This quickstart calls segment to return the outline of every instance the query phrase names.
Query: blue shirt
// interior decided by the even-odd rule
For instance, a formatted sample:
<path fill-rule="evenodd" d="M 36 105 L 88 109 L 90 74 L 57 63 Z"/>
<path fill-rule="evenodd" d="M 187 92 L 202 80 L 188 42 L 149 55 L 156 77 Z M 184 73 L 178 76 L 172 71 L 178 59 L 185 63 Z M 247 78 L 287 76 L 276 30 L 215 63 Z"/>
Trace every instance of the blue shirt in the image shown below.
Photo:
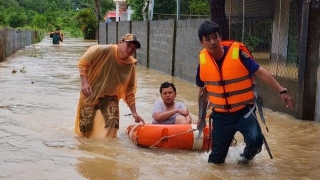
<path fill-rule="evenodd" d="M 52 40 L 53 44 L 59 44 L 61 40 L 62 43 L 63 39 L 62 41 L 60 34 L 56 32 L 51 34 L 50 33 L 50 37 L 54 40 L 53 41 Z"/>
<path fill-rule="evenodd" d="M 239 56 L 242 63 L 246 68 L 249 72 L 250 77 L 251 76 L 259 69 L 260 65 L 255 62 L 251 57 L 245 56 L 242 54 L 246 52 L 239 51 Z M 200 65 L 198 65 L 196 73 L 196 85 L 199 87 L 204 87 L 204 83 L 200 78 Z M 216 62 L 219 68 L 221 68 L 222 64 L 223 61 L 230 47 L 224 46 L 224 54 L 222 58 Z"/>

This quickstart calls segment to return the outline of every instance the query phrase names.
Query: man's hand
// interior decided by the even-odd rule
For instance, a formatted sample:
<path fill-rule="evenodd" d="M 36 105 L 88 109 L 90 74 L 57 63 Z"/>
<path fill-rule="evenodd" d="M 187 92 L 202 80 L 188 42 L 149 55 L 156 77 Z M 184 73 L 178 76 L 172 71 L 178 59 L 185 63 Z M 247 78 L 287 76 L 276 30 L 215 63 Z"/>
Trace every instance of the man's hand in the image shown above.
<path fill-rule="evenodd" d="M 294 104 L 291 97 L 288 93 L 285 93 L 281 94 L 281 96 L 282 102 L 283 100 L 286 104 L 286 107 L 290 109 L 290 110 L 294 110 Z"/>
<path fill-rule="evenodd" d="M 133 116 L 135 120 L 136 124 L 137 123 L 143 122 L 142 123 L 144 126 L 145 122 L 138 114 L 133 114 Z"/>
<path fill-rule="evenodd" d="M 59 31 L 60 41 L 63 42 L 63 34 L 60 32 Z"/>
<path fill-rule="evenodd" d="M 184 116 L 190 115 L 189 114 L 189 113 L 188 109 L 184 110 L 185 109 L 179 109 L 178 112 L 180 114 Z"/>
<path fill-rule="evenodd" d="M 201 122 L 201 120 L 202 119 L 198 118 L 197 123 L 197 129 L 199 129 L 199 126 Z"/>
<path fill-rule="evenodd" d="M 92 90 L 91 86 L 87 83 L 83 83 L 81 89 L 81 90 L 85 97 L 87 97 L 91 95 L 92 94 Z"/>

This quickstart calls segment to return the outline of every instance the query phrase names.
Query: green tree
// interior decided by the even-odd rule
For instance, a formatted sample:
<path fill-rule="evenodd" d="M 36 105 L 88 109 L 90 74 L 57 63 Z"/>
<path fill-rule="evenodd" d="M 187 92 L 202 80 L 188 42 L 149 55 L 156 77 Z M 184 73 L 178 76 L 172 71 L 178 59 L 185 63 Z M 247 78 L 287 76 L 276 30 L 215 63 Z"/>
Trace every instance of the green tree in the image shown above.
<path fill-rule="evenodd" d="M 93 0 L 72 0 L 72 6 L 74 10 L 78 10 L 82 9 L 91 8 L 93 7 Z"/>
<path fill-rule="evenodd" d="M 106 13 L 107 12 L 113 10 L 115 10 L 116 6 L 115 8 L 115 2 L 114 4 L 113 0 L 104 0 L 100 2 L 100 8 L 101 6 L 100 15 L 102 20 L 103 18 Z"/>
<path fill-rule="evenodd" d="M 155 0 L 154 3 L 154 19 L 167 19 L 167 17 L 172 17 L 173 13 L 174 15 L 176 11 L 176 1 L 170 0 Z M 131 17 L 132 20 L 143 20 L 142 11 L 144 5 L 147 0 L 127 0 L 128 5 L 132 8 L 134 12 L 133 13 Z M 146 14 L 148 12 L 148 8 L 146 8 L 145 11 Z"/>
<path fill-rule="evenodd" d="M 3 26 L 7 25 L 6 15 L 4 13 L 0 12 L 0 25 Z"/>
<path fill-rule="evenodd" d="M 3 7 L 5 9 L 12 7 L 15 8 L 19 7 L 19 3 L 15 0 L 9 0 L 11 1 L 5 0 L 0 0 L 0 7 Z"/>
<path fill-rule="evenodd" d="M 210 10 L 209 1 L 207 0 L 181 0 L 180 5 L 180 14 L 187 15 L 206 15 L 210 14 Z M 155 0 L 154 3 L 154 20 L 176 18 L 177 3 L 176 0 Z M 131 17 L 131 19 L 136 20 L 143 20 L 142 15 L 142 9 L 144 5 L 145 0 L 127 0 L 127 2 L 131 7 L 134 11 L 134 12 Z M 182 18 L 187 16 L 181 16 L 181 18 Z M 147 13 L 148 9 L 146 9 Z"/>
<path fill-rule="evenodd" d="M 75 37 L 79 37 L 84 35 L 83 34 L 80 28 L 79 27 L 80 25 L 77 19 L 77 14 L 73 16 L 72 16 L 69 22 L 69 26 L 68 26 L 70 30 L 70 34 Z"/>
<path fill-rule="evenodd" d="M 19 27 L 24 27 L 25 25 L 25 23 L 27 19 L 26 15 L 24 13 L 20 13 L 20 12 L 18 13 L 12 13 L 9 17 L 9 25 L 14 28 Z"/>
<path fill-rule="evenodd" d="M 181 19 L 192 18 L 197 18 L 201 17 L 199 15 L 207 17 L 211 16 L 210 15 L 210 10 L 209 1 L 207 0 L 180 0 L 180 12 L 181 16 L 180 17 Z"/>
<path fill-rule="evenodd" d="M 46 18 L 44 15 L 40 14 L 36 14 L 33 19 L 32 23 L 33 27 L 41 28 L 42 29 L 46 29 L 47 25 Z"/>
<path fill-rule="evenodd" d="M 131 18 L 132 20 L 136 20 L 138 21 L 143 20 L 142 13 L 142 9 L 144 5 L 145 0 L 127 0 L 128 5 L 131 6 L 131 7 L 133 11 L 133 15 L 132 13 Z"/>
<path fill-rule="evenodd" d="M 208 1 L 206 0 L 189 0 L 185 2 L 188 2 L 189 8 L 190 6 L 189 14 L 196 15 L 209 15 L 210 13 L 210 6 Z M 187 12 L 186 14 L 188 14 Z"/>
<path fill-rule="evenodd" d="M 91 38 L 91 34 L 97 34 L 95 33 L 91 33 L 92 29 L 96 30 L 98 22 L 101 20 L 105 12 L 109 10 L 114 9 L 115 5 L 113 0 L 45 0 L 0 0 L 0 25 L 4 26 L 7 25 L 14 27 L 21 27 L 30 25 L 30 26 L 43 29 L 49 31 L 53 31 L 56 27 L 60 27 L 62 30 L 66 30 L 71 32 L 71 34 L 77 35 L 81 35 L 80 27 L 85 33 L 85 38 Z M 96 21 L 93 17 L 92 21 L 85 26 L 83 26 L 82 20 L 80 25 L 75 15 L 81 11 L 86 9 L 90 9 L 90 16 L 94 14 L 95 7 L 101 9 L 101 11 L 97 13 L 98 20 Z M 95 2 L 101 3 L 99 6 L 95 6 Z M 92 25 L 92 23 L 96 23 L 96 25 Z"/>
<path fill-rule="evenodd" d="M 154 9 L 154 20 L 163 19 L 167 19 L 172 18 L 172 16 L 168 16 L 164 15 L 161 19 L 161 16 L 158 16 L 157 18 L 157 13 L 158 15 L 165 14 L 176 14 L 176 12 L 177 4 L 175 0 L 155 0 Z"/>
<path fill-rule="evenodd" d="M 95 37 L 97 26 L 95 19 L 94 13 L 93 13 L 91 9 L 82 9 L 84 10 L 80 10 L 76 16 L 76 20 L 78 21 L 78 24 L 80 28 L 84 35 L 84 39 L 95 39 Z"/>
<path fill-rule="evenodd" d="M 36 11 L 31 10 L 27 10 L 26 13 L 27 20 L 26 21 L 26 25 L 28 25 L 32 24 L 33 20 L 35 15 L 38 14 Z"/>
<path fill-rule="evenodd" d="M 45 11 L 48 7 L 48 1 L 46 0 L 19 0 L 19 5 L 27 9 L 33 10 L 39 13 L 44 13 Z"/>
<path fill-rule="evenodd" d="M 51 31 L 55 29 L 55 27 L 59 26 L 57 22 L 57 18 L 59 15 L 55 13 L 57 12 L 53 11 L 51 10 L 53 9 L 49 8 L 42 14 L 46 17 L 47 27 L 46 29 L 51 30 Z"/>

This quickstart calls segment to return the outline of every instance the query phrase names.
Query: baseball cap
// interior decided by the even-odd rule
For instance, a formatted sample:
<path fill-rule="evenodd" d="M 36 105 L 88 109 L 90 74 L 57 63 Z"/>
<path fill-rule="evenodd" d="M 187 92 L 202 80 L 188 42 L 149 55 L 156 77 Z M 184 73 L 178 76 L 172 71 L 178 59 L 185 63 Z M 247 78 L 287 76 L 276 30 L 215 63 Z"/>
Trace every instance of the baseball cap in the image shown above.
<path fill-rule="evenodd" d="M 137 46 L 135 47 L 139 49 L 140 47 L 141 49 L 141 44 L 140 43 L 137 39 L 137 37 L 133 34 L 126 34 L 122 37 L 122 41 L 128 42 L 132 42 Z"/>

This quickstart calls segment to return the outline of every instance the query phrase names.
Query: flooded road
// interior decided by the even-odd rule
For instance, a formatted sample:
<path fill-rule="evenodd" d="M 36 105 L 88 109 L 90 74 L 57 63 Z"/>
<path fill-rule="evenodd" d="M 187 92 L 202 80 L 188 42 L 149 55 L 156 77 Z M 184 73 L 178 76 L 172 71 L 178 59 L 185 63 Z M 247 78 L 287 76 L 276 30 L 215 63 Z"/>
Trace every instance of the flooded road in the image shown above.
<path fill-rule="evenodd" d="M 80 80 L 77 67 L 77 61 L 89 46 L 97 43 L 93 41 L 85 41 L 81 39 L 66 39 L 62 45 L 52 45 L 50 38 L 45 38 L 42 42 L 30 46 L 9 57 L 6 61 L 0 63 L 0 179 L 11 180 L 41 180 L 46 179 L 51 180 L 110 179 L 125 180 L 129 179 L 138 180 L 179 180 L 236 179 L 318 179 L 318 170 L 320 166 L 320 123 L 296 120 L 290 116 L 265 109 L 266 119 L 270 132 L 266 134 L 264 124 L 262 128 L 275 159 L 270 159 L 265 148 L 257 155 L 252 163 L 248 166 L 237 165 L 237 159 L 244 146 L 242 136 L 237 133 L 238 146 L 231 147 L 225 164 L 219 166 L 206 163 L 209 153 L 172 150 L 146 149 L 140 148 L 131 143 L 125 134 L 126 127 L 135 122 L 131 116 L 124 116 L 130 113 L 129 109 L 121 100 L 120 115 L 120 128 L 118 132 L 118 138 L 109 140 L 74 139 L 74 123 L 80 87 Z M 174 82 L 177 88 L 177 100 L 186 103 L 195 121 L 197 112 L 197 88 L 194 84 L 139 66 L 138 71 L 138 77 L 137 106 L 138 112 L 147 122 L 151 123 L 151 111 L 154 101 L 159 98 L 159 85 L 165 81 Z M 13 69 L 17 73 L 12 73 Z"/>

